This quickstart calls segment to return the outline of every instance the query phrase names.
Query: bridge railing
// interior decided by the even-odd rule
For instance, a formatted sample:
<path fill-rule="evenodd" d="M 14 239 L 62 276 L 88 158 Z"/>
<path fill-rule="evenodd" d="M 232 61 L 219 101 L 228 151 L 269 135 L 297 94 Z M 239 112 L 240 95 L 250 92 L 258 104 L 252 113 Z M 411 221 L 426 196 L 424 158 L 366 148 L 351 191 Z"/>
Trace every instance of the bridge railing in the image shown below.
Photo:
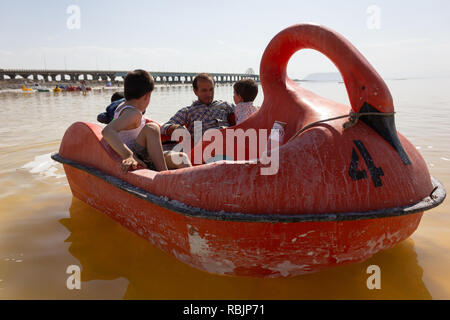
<path fill-rule="evenodd" d="M 73 80 L 80 81 L 79 77 L 83 75 L 83 80 L 89 81 L 88 76 L 91 76 L 95 80 L 103 79 L 101 81 L 113 81 L 118 77 L 124 78 L 128 71 L 100 70 L 58 70 L 16 69 L 0 69 L 0 76 L 4 77 L 5 75 L 14 79 L 18 76 L 26 78 L 33 76 L 33 80 L 37 80 L 39 76 L 49 79 L 50 78 L 54 79 L 56 76 L 60 76 L 60 81 L 66 81 L 65 77 L 67 76 L 71 79 L 76 78 Z M 191 83 L 197 73 L 191 72 L 166 72 L 150 71 L 157 83 Z M 216 82 L 223 83 L 233 82 L 245 78 L 251 78 L 259 82 L 259 76 L 257 75 L 238 73 L 210 73 Z"/>

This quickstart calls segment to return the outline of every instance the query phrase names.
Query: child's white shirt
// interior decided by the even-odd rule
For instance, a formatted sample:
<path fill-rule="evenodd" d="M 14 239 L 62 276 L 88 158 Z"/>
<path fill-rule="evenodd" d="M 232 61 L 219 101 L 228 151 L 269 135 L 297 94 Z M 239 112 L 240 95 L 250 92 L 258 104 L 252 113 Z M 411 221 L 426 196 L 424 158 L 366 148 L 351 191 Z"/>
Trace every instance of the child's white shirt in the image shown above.
<path fill-rule="evenodd" d="M 254 106 L 252 101 L 248 102 L 243 102 L 239 103 L 235 106 L 235 110 L 236 124 L 239 124 L 249 117 L 253 113 L 258 110 L 258 108 Z"/>

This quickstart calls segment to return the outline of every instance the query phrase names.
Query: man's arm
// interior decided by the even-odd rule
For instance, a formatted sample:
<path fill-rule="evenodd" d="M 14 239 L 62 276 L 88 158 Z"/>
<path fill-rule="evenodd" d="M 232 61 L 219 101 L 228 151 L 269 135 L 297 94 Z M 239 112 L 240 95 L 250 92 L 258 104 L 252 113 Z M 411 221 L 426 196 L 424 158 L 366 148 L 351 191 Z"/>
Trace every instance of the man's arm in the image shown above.
<path fill-rule="evenodd" d="M 231 112 L 228 116 L 228 122 L 230 126 L 232 126 L 236 125 L 236 117 L 234 111 L 232 114 Z"/>
<path fill-rule="evenodd" d="M 236 125 L 236 123 L 235 108 L 234 104 L 232 104 L 226 103 L 228 111 L 228 117 L 227 119 L 230 126 L 232 126 Z"/>
<path fill-rule="evenodd" d="M 182 108 L 167 122 L 161 126 L 161 132 L 162 134 L 170 136 L 175 129 L 182 126 L 186 126 L 188 123 L 188 112 L 187 108 Z"/>

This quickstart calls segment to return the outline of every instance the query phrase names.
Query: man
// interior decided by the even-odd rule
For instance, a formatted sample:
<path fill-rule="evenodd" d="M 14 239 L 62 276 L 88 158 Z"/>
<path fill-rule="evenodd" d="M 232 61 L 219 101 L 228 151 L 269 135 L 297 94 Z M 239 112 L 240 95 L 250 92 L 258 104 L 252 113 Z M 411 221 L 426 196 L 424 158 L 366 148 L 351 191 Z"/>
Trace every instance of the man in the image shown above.
<path fill-rule="evenodd" d="M 192 136 L 194 133 L 194 121 L 202 121 L 202 134 L 208 129 L 214 128 L 227 127 L 235 124 L 234 117 L 234 107 L 226 102 L 218 100 L 214 100 L 214 80 L 208 73 L 200 73 L 194 78 L 193 85 L 193 90 L 198 99 L 190 105 L 180 110 L 166 123 L 161 128 L 161 133 L 170 136 L 175 129 L 185 126 Z"/>

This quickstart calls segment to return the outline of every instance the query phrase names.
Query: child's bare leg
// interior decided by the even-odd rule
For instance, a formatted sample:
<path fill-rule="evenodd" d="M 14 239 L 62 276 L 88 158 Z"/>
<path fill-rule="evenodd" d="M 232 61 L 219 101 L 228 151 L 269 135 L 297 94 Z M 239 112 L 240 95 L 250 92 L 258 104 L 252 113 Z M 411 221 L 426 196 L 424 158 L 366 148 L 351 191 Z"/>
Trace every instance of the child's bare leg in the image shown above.
<path fill-rule="evenodd" d="M 171 151 L 167 153 L 165 153 L 165 158 L 167 166 L 170 169 L 176 169 L 180 168 L 191 167 L 192 165 L 187 154 L 186 154 L 182 152 L 177 152 Z"/>
<path fill-rule="evenodd" d="M 163 171 L 168 170 L 166 164 L 163 153 L 160 135 L 160 130 L 157 124 L 150 123 L 145 125 L 141 131 L 135 141 L 142 146 L 145 146 L 150 157 L 157 171 Z"/>

